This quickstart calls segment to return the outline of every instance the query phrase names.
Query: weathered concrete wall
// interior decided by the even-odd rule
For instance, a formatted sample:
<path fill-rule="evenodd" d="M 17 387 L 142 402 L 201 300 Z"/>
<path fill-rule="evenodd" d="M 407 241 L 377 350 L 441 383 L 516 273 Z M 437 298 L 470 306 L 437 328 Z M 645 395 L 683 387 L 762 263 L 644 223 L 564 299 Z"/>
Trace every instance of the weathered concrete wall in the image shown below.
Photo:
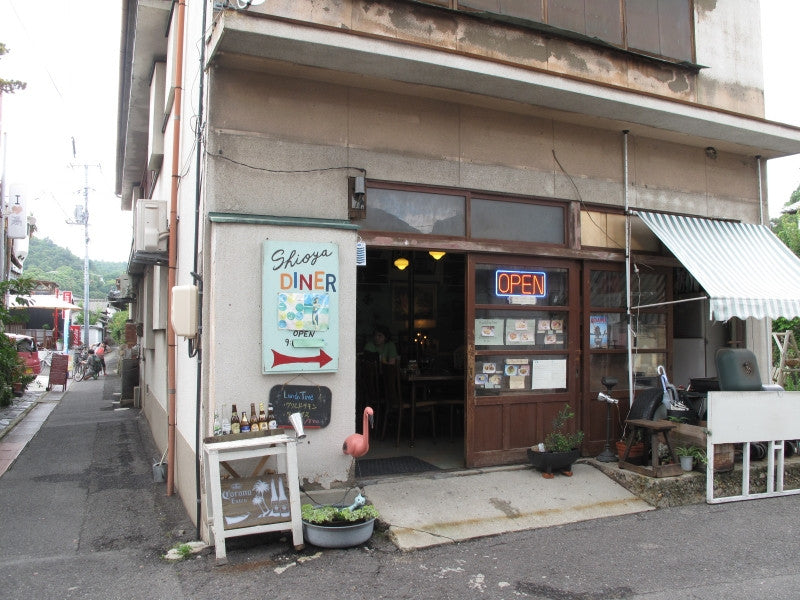
<path fill-rule="evenodd" d="M 354 0 L 321 0 L 313 2 L 297 2 L 285 0 L 251 7 L 249 11 L 378 38 L 395 40 L 413 45 L 437 48 L 443 51 L 480 57 L 502 64 L 510 64 L 666 97 L 757 116 L 764 116 L 759 0 L 696 0 L 695 7 L 696 62 L 707 67 L 698 74 L 687 68 L 654 61 L 624 52 L 546 35 L 526 27 L 495 22 L 411 2 Z"/>
<path fill-rule="evenodd" d="M 623 206 L 623 144 L 621 132 L 594 128 L 520 112 L 506 111 L 265 74 L 231 70 L 215 72 L 212 97 L 217 99 L 211 112 L 210 153 L 262 169 L 302 170 L 346 165 L 366 168 L 369 178 L 482 190 Z M 755 159 L 721 152 L 714 158 L 707 157 L 704 149 L 672 142 L 630 136 L 629 155 L 632 206 L 709 216 L 756 221 L 758 192 Z M 309 215 L 309 202 L 313 202 L 313 217 L 346 218 L 346 190 L 342 171 L 330 171 L 308 174 L 273 173 L 251 169 L 220 158 L 210 158 L 209 171 L 223 192 L 209 198 L 209 210 L 262 214 Z"/>
<path fill-rule="evenodd" d="M 214 223 L 210 232 L 211 253 L 207 273 L 208 314 L 215 316 L 206 323 L 207 333 L 204 360 L 210 365 L 207 391 L 210 403 L 230 413 L 231 403 L 236 403 L 239 411 L 248 410 L 251 402 L 266 401 L 271 388 L 295 378 L 294 374 L 263 375 L 261 334 L 262 302 L 261 251 L 264 240 L 301 241 L 315 240 L 338 244 L 340 266 L 338 288 L 340 310 L 339 317 L 339 369 L 334 373 L 305 374 L 300 377 L 301 384 L 311 383 L 329 387 L 332 395 L 331 424 L 325 428 L 309 430 L 307 441 L 298 445 L 298 460 L 301 479 L 325 487 L 348 478 L 353 458 L 342 453 L 342 442 L 355 430 L 355 312 L 347 309 L 356 305 L 355 231 L 302 227 L 278 227 L 263 225 Z M 209 195 L 219 192 L 215 182 L 209 181 Z M 304 203 L 306 211 L 313 214 L 313 204 Z"/>

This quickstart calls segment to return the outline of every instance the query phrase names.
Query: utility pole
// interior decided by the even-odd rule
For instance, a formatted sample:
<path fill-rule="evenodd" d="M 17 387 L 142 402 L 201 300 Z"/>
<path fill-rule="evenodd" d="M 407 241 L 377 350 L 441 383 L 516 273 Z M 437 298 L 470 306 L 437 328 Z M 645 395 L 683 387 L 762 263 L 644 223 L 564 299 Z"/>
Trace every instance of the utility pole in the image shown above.
<path fill-rule="evenodd" d="M 84 170 L 84 187 L 83 191 L 84 203 L 82 210 L 79 210 L 80 206 L 76 207 L 75 216 L 75 221 L 68 220 L 67 224 L 82 224 L 84 228 L 85 253 L 84 258 L 84 296 L 83 319 L 83 343 L 88 349 L 89 343 L 89 235 L 88 224 L 89 220 L 88 203 L 89 186 L 88 177 L 88 171 L 90 166 L 100 166 L 96 165 L 83 164 Z M 72 137 L 73 158 L 76 157 L 75 139 Z M 74 166 L 82 166 L 80 165 L 71 165 Z"/>

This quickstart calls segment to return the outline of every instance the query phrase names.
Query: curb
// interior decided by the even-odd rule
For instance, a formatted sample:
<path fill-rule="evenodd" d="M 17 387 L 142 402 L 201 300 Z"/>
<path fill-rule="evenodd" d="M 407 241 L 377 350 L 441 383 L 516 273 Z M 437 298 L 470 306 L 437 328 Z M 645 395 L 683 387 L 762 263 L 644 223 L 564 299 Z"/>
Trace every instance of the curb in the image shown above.
<path fill-rule="evenodd" d="M 24 409 L 22 413 L 13 419 L 0 433 L 0 440 L 2 440 L 6 435 L 10 433 L 17 424 L 24 419 L 27 414 L 49 394 L 51 390 L 46 390 L 43 394 L 35 399 L 29 406 Z"/>

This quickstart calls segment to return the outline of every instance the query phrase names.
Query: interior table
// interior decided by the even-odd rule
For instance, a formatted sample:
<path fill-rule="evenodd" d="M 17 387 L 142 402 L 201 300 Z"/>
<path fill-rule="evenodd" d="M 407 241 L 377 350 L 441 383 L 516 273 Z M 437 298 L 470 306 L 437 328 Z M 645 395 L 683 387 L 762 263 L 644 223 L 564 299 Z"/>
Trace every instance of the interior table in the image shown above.
<path fill-rule="evenodd" d="M 414 447 L 415 437 L 415 416 L 417 404 L 417 387 L 425 388 L 429 384 L 436 383 L 463 381 L 463 374 L 452 374 L 448 373 L 432 374 L 426 374 L 410 372 L 406 374 L 406 379 L 410 386 L 411 395 L 410 400 L 411 423 L 410 428 L 410 446 Z"/>

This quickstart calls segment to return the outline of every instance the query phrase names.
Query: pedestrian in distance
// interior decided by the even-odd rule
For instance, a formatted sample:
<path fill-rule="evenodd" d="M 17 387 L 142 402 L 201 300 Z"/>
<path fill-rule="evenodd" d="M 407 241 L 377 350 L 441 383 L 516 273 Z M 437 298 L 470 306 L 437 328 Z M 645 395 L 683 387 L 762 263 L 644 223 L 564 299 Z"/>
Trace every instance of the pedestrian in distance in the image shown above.
<path fill-rule="evenodd" d="M 94 354 L 98 357 L 102 371 L 103 376 L 106 376 L 106 371 L 105 354 L 107 349 L 107 345 L 105 341 L 102 341 L 97 347 Z"/>

